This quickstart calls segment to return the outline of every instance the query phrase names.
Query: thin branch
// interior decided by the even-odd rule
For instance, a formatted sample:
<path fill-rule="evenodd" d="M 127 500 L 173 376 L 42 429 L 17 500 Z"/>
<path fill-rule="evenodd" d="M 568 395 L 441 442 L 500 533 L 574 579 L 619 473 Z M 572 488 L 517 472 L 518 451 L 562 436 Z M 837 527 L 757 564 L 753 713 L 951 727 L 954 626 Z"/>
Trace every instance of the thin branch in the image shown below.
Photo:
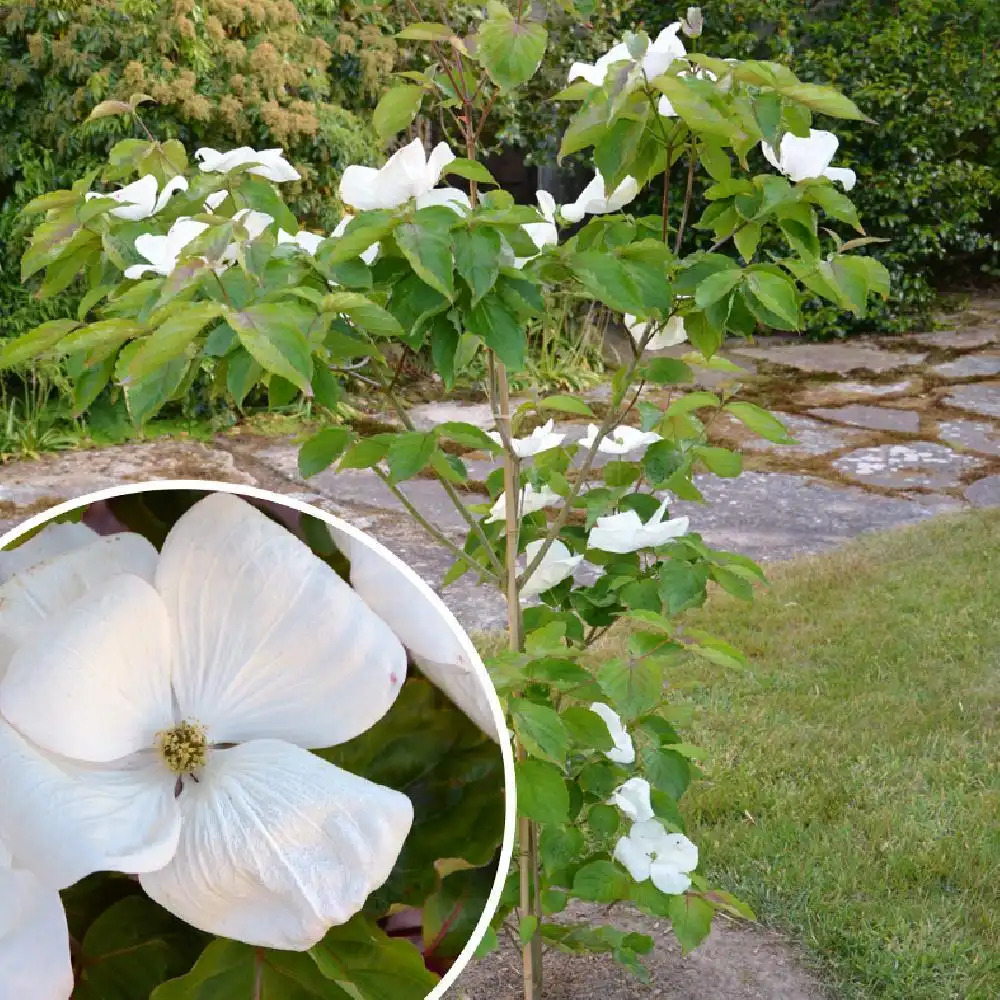
<path fill-rule="evenodd" d="M 692 140 L 689 157 L 686 191 L 681 220 L 677 231 L 674 248 L 675 255 L 680 253 L 681 245 L 688 218 L 689 212 L 693 197 L 693 186 L 697 156 L 695 144 Z"/>
<path fill-rule="evenodd" d="M 374 471 L 390 491 L 420 526 L 438 542 L 464 563 L 477 570 L 491 582 L 497 584 L 501 582 L 497 575 L 473 560 L 465 551 L 427 520 L 397 485 L 391 482 L 387 473 L 375 466 Z"/>

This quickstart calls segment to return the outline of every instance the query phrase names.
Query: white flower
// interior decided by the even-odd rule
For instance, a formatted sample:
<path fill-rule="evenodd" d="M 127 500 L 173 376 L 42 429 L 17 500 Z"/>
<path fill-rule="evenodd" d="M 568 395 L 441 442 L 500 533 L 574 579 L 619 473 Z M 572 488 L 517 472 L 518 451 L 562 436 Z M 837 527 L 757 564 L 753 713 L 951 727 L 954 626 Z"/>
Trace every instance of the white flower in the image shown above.
<path fill-rule="evenodd" d="M 331 525 L 330 530 L 338 547 L 350 561 L 350 578 L 352 586 L 370 608 L 389 626 L 427 678 L 444 692 L 491 738 L 498 741 L 497 726 L 480 671 L 481 663 L 470 642 L 449 610 L 424 586 L 419 585 L 413 575 L 372 544 Z"/>
<path fill-rule="evenodd" d="M 28 538 L 12 549 L 0 551 L 0 585 L 40 563 L 68 551 L 88 545 L 98 538 L 95 532 L 84 524 L 75 522 L 52 522 L 37 533 Z M 0 671 L 4 668 L 0 662 Z"/>
<path fill-rule="evenodd" d="M 456 158 L 446 142 L 438 143 L 428 158 L 421 140 L 418 138 L 396 151 L 381 169 L 351 164 L 344 172 L 339 189 L 341 199 L 345 204 L 358 211 L 395 208 L 413 198 L 417 199 L 417 208 L 432 204 L 446 204 L 450 207 L 469 207 L 468 196 L 456 188 L 434 190 L 445 167 Z"/>
<path fill-rule="evenodd" d="M 301 180 L 301 174 L 285 160 L 282 148 L 275 148 L 257 151 L 249 147 L 242 147 L 223 153 L 209 147 L 203 147 L 196 150 L 195 155 L 203 172 L 227 173 L 245 164 L 253 164 L 247 172 L 278 183 L 283 182 Z"/>
<path fill-rule="evenodd" d="M 150 271 L 163 276 L 169 276 L 176 267 L 181 251 L 209 228 L 208 224 L 184 216 L 172 224 L 166 235 L 142 234 L 135 239 L 135 249 L 150 263 L 131 265 L 125 269 L 124 276 L 129 279 L 138 278 Z"/>
<path fill-rule="evenodd" d="M 698 847 L 682 834 L 669 834 L 657 819 L 652 818 L 633 824 L 629 834 L 618 841 L 613 857 L 623 865 L 637 883 L 650 879 L 659 890 L 667 894 L 681 894 L 689 888 L 691 883 L 688 873 L 694 870 L 698 863 Z"/>
<path fill-rule="evenodd" d="M 520 596 L 524 598 L 538 595 L 555 586 L 571 575 L 583 559 L 582 555 L 571 555 L 566 545 L 557 539 L 552 542 L 539 565 L 523 585 Z M 528 543 L 525 549 L 526 560 L 528 564 L 532 562 L 543 544 L 543 540 L 536 540 Z"/>
<path fill-rule="evenodd" d="M 617 807 L 634 822 L 644 822 L 654 817 L 650 796 L 651 792 L 650 785 L 646 779 L 639 777 L 632 777 L 615 790 L 608 803 Z"/>
<path fill-rule="evenodd" d="M 598 518 L 588 537 L 588 547 L 614 553 L 623 554 L 646 548 L 655 548 L 687 533 L 690 521 L 686 516 L 662 521 L 669 501 L 665 500 L 645 525 L 637 512 L 631 509 L 617 514 Z"/>
<path fill-rule="evenodd" d="M 294 244 L 310 256 L 314 256 L 319 246 L 326 237 L 302 229 L 294 236 L 279 228 L 277 240 L 277 244 Z"/>
<path fill-rule="evenodd" d="M 590 705 L 590 709 L 604 720 L 614 743 L 614 747 L 604 755 L 614 763 L 629 764 L 635 762 L 635 751 L 631 737 L 625 728 L 620 716 L 607 704 L 596 702 Z"/>
<path fill-rule="evenodd" d="M 655 432 L 644 432 L 628 425 L 620 425 L 608 433 L 601 441 L 598 447 L 598 452 L 615 455 L 623 455 L 639 449 L 644 449 L 656 442 L 662 440 L 662 436 Z M 588 434 L 578 443 L 587 450 L 591 449 L 600 429 L 594 424 L 588 424 Z"/>
<path fill-rule="evenodd" d="M 206 211 L 213 212 L 224 202 L 229 195 L 228 191 L 224 189 L 212 193 L 207 196 L 204 202 L 204 207 Z"/>
<path fill-rule="evenodd" d="M 170 179 L 157 196 L 158 184 L 154 175 L 147 174 L 131 184 L 109 193 L 88 192 L 84 195 L 86 200 L 97 198 L 111 198 L 123 207 L 111 209 L 109 214 L 115 217 L 133 221 L 137 221 L 151 217 L 163 209 L 174 192 L 188 189 L 188 183 L 183 176 L 177 176 Z"/>
<path fill-rule="evenodd" d="M 550 489 L 547 484 L 543 484 L 541 491 L 536 491 L 529 482 L 520 492 L 519 509 L 522 517 L 562 502 L 562 497 Z M 506 493 L 501 493 L 491 508 L 487 523 L 506 521 Z"/>
<path fill-rule="evenodd" d="M 677 36 L 682 26 L 682 21 L 677 21 L 662 30 L 655 40 L 651 41 L 640 63 L 643 72 L 648 79 L 652 79 L 663 74 L 676 59 L 684 59 L 686 55 L 685 47 Z M 619 62 L 635 62 L 624 41 L 619 41 L 604 55 L 593 64 L 578 62 L 573 63 L 569 71 L 568 82 L 581 78 L 596 86 L 603 85 L 610 67 Z"/>
<path fill-rule="evenodd" d="M 547 191 L 541 189 L 536 192 L 536 196 L 540 213 L 545 221 L 534 223 L 526 223 L 521 226 L 532 240 L 539 251 L 548 245 L 558 245 L 558 230 L 555 220 L 556 204 L 552 195 Z M 515 267 L 522 268 L 531 258 L 515 258 Z"/>
<path fill-rule="evenodd" d="M 562 442 L 566 435 L 554 431 L 554 419 L 549 419 L 545 424 L 534 429 L 527 438 L 512 438 L 512 444 L 515 455 L 519 458 L 526 458 L 556 447 Z M 503 444 L 499 432 L 488 432 L 488 436 L 498 444 Z"/>
<path fill-rule="evenodd" d="M 567 222 L 574 223 L 579 221 L 587 214 L 603 214 L 616 212 L 635 198 L 640 190 L 634 177 L 628 175 L 609 196 L 606 192 L 605 180 L 600 172 L 596 172 L 594 177 L 580 194 L 575 202 L 562 206 L 560 210 L 562 216 Z"/>
<path fill-rule="evenodd" d="M 653 351 L 663 350 L 678 345 L 688 340 L 683 317 L 679 315 L 673 315 L 662 329 L 655 332 L 646 345 L 645 349 Z M 647 332 L 649 325 L 649 321 L 638 321 L 636 316 L 629 314 L 624 314 L 624 323 L 634 342 L 638 345 Z"/>
<path fill-rule="evenodd" d="M 416 208 L 420 209 L 436 205 L 447 207 L 461 215 L 471 210 L 471 202 L 468 194 L 460 189 L 452 187 L 436 188 L 416 196 L 415 202 Z"/>
<path fill-rule="evenodd" d="M 392 705 L 405 679 L 406 653 L 389 628 L 340 577 L 294 536 L 238 497 L 216 493 L 196 503 L 172 528 L 159 555 L 142 538 L 125 535 L 114 550 L 110 537 L 51 559 L 0 588 L 1 628 L 22 633 L 0 685 L 0 831 L 15 856 L 38 874 L 64 886 L 94 869 L 137 872 L 147 895 L 188 923 L 206 932 L 266 947 L 305 951 L 330 927 L 348 920 L 389 876 L 413 820 L 407 797 L 342 770 L 307 752 L 351 739 L 371 727 Z"/>
<path fill-rule="evenodd" d="M 64 909 L 57 890 L 40 882 L 33 873 L 17 866 L 4 844 L 0 840 L 0 997 L 36 1000 L 68 1000 L 75 987 L 69 948 L 69 935 Z"/>
<path fill-rule="evenodd" d="M 363 262 L 370 266 L 378 255 L 380 244 L 376 242 L 368 247 L 360 256 Z M 332 237 L 339 237 L 343 236 L 350 222 L 353 221 L 354 216 L 350 215 L 345 215 L 340 221 L 331 234 Z"/>
<path fill-rule="evenodd" d="M 839 144 L 838 136 L 828 131 L 811 129 L 807 139 L 787 132 L 783 135 L 779 147 L 780 155 L 776 155 L 774 149 L 765 142 L 761 143 L 762 152 L 770 163 L 793 182 L 822 177 L 841 183 L 845 190 L 850 190 L 856 185 L 856 174 L 851 168 L 835 168 L 830 166 Z"/>

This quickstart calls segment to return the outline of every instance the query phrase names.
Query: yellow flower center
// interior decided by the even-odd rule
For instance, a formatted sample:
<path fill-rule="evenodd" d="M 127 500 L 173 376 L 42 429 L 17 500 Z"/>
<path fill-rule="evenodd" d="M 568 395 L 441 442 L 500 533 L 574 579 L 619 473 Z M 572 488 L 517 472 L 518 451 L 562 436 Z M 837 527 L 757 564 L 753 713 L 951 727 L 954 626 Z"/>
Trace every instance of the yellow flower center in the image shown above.
<path fill-rule="evenodd" d="M 207 760 L 208 743 L 204 727 L 196 723 L 185 721 L 171 729 L 162 731 L 156 736 L 156 746 L 169 769 L 176 774 L 184 774 L 191 773 L 203 767 Z"/>

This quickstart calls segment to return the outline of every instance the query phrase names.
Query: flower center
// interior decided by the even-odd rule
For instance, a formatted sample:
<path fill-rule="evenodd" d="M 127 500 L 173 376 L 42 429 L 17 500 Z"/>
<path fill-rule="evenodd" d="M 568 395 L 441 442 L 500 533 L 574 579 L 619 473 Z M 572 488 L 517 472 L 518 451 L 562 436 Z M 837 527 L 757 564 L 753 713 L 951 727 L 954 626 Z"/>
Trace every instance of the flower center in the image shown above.
<path fill-rule="evenodd" d="M 162 731 L 156 736 L 156 746 L 169 769 L 177 775 L 190 773 L 203 767 L 207 760 L 208 743 L 204 727 L 197 723 L 185 721 L 171 729 Z"/>

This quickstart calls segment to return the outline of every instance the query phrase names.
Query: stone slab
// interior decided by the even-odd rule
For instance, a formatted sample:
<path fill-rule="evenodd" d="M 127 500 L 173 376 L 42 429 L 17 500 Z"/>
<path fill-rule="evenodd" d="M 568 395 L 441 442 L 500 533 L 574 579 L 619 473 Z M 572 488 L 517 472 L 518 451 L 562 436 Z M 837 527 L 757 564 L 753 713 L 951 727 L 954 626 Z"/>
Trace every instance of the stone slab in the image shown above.
<path fill-rule="evenodd" d="M 1000 326 L 985 326 L 968 329 L 956 330 L 942 330 L 926 333 L 916 334 L 906 338 L 924 346 L 939 348 L 947 350 L 964 350 L 987 346 L 994 343 L 1000 343 Z"/>
<path fill-rule="evenodd" d="M 1000 417 L 1000 382 L 984 382 L 967 384 L 954 387 L 943 400 L 945 404 L 983 416 Z"/>
<path fill-rule="evenodd" d="M 443 423 L 453 421 L 469 423 L 485 430 L 493 429 L 495 422 L 489 403 L 471 403 L 451 401 L 436 401 L 416 405 L 409 410 L 410 417 L 417 429 L 428 430 Z"/>
<path fill-rule="evenodd" d="M 930 371 L 940 377 L 951 379 L 980 378 L 993 376 L 1000 373 L 1000 354 L 992 353 L 969 354 L 951 361 L 933 366 Z"/>
<path fill-rule="evenodd" d="M 743 553 L 763 562 L 825 551 L 863 534 L 921 521 L 938 513 L 962 508 L 962 504 L 950 497 L 930 495 L 904 497 L 878 495 L 856 487 L 846 487 L 795 474 L 746 471 L 737 479 L 722 479 L 709 475 L 696 476 L 696 482 L 707 503 L 677 502 L 670 507 L 671 516 L 688 515 L 691 519 L 691 530 L 702 534 L 710 546 Z"/>
<path fill-rule="evenodd" d="M 798 404 L 804 406 L 819 406 L 838 405 L 855 400 L 888 397 L 912 392 L 918 384 L 915 379 L 905 379 L 891 383 L 881 384 L 856 381 L 837 381 L 818 383 L 807 388 L 795 397 Z"/>
<path fill-rule="evenodd" d="M 866 429 L 907 433 L 917 433 L 919 429 L 919 414 L 911 410 L 897 409 L 861 404 L 850 404 L 838 407 L 816 408 L 809 411 L 812 415 L 841 423 Z"/>
<path fill-rule="evenodd" d="M 981 464 L 981 460 L 957 452 L 937 442 L 918 441 L 911 444 L 885 444 L 856 450 L 836 459 L 833 464 L 842 474 L 859 482 L 884 487 L 900 489 L 914 488 L 947 489 L 959 485 L 963 474 Z"/>
<path fill-rule="evenodd" d="M 1000 457 L 1000 428 L 993 424 L 968 420 L 953 420 L 938 422 L 937 434 L 940 439 L 954 447 Z"/>
<path fill-rule="evenodd" d="M 1000 507 L 1000 475 L 992 475 L 979 480 L 968 486 L 964 492 L 965 496 L 972 505 L 979 507 Z"/>
<path fill-rule="evenodd" d="M 777 346 L 736 348 L 734 354 L 806 372 L 843 373 L 855 371 L 865 371 L 877 374 L 914 366 L 922 362 L 927 356 L 923 353 L 899 352 L 861 345 L 821 343 L 808 343 Z"/>
<path fill-rule="evenodd" d="M 796 440 L 796 444 L 781 444 L 751 435 L 738 420 L 728 414 L 722 415 L 714 426 L 722 431 L 724 436 L 735 438 L 741 451 L 767 452 L 779 455 L 800 455 L 811 456 L 827 454 L 840 450 L 851 445 L 859 435 L 844 428 L 833 427 L 828 424 L 801 415 L 775 412 L 775 416 L 781 421 Z"/>

